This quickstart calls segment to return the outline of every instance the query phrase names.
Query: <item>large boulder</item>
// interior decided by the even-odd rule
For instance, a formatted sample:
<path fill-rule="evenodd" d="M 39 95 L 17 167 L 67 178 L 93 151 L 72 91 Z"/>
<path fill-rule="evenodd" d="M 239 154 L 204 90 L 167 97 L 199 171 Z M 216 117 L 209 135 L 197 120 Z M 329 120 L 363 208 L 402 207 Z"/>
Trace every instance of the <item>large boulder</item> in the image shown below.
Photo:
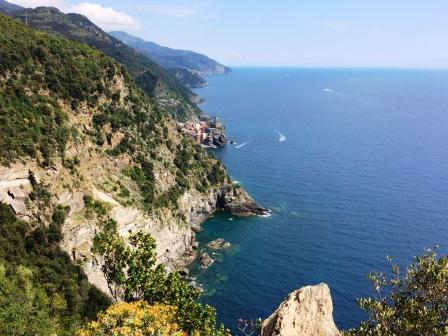
<path fill-rule="evenodd" d="M 222 189 L 218 195 L 217 200 L 217 207 L 227 211 L 233 215 L 243 217 L 254 215 L 264 216 L 268 215 L 269 211 L 256 203 L 243 188 L 232 185 L 226 187 Z"/>
<path fill-rule="evenodd" d="M 307 286 L 290 293 L 273 314 L 262 323 L 262 336 L 339 336 L 340 333 L 335 324 L 332 315 L 333 309 L 332 301 L 328 285 L 323 283 L 313 286 Z"/>

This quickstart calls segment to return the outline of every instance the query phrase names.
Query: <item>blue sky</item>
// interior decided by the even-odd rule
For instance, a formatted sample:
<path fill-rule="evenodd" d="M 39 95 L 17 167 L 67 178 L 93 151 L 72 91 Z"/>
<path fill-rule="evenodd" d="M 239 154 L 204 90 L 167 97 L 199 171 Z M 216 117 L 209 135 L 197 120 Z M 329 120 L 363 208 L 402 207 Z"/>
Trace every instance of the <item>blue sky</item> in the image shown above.
<path fill-rule="evenodd" d="M 448 68 L 448 1 L 444 0 L 298 0 L 237 0 L 198 0 L 194 1 L 176 0 L 90 0 L 86 1 L 68 0 L 9 0 L 27 7 L 42 5 L 52 5 L 66 12 L 73 11 L 83 13 L 105 30 L 122 30 L 166 46 L 192 50 L 204 53 L 230 66 L 294 66 L 317 67 L 403 67 Z"/>

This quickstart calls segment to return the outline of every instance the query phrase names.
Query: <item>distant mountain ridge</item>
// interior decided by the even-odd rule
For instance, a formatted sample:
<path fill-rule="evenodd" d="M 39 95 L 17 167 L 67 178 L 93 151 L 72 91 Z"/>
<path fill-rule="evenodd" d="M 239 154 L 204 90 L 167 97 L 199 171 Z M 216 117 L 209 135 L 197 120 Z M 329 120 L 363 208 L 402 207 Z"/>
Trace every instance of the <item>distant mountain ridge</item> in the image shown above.
<path fill-rule="evenodd" d="M 94 24 L 85 16 L 73 13 L 65 14 L 56 8 L 51 7 L 23 8 L 19 7 L 13 10 L 8 10 L 10 4 L 2 0 L 0 11 L 23 22 L 27 21 L 27 26 L 58 36 L 84 43 L 101 51 L 113 58 L 126 67 L 135 81 L 149 96 L 153 97 L 156 103 L 163 108 L 168 110 L 176 119 L 182 120 L 194 118 L 202 113 L 196 104 L 200 98 L 186 87 L 172 74 L 147 57 L 108 34 Z"/>
<path fill-rule="evenodd" d="M 3 0 L 0 0 L 0 12 L 4 13 L 8 15 L 16 11 L 23 9 L 23 7 L 13 4 Z"/>
<path fill-rule="evenodd" d="M 114 31 L 109 33 L 111 35 L 133 48 L 154 60 L 156 62 L 161 66 L 165 68 L 184 68 L 202 75 L 213 74 L 223 74 L 231 72 L 230 68 L 223 65 L 205 55 L 191 51 L 176 49 L 165 47 L 121 31 Z"/>
<path fill-rule="evenodd" d="M 182 84 L 190 88 L 199 88 L 207 86 L 208 84 L 204 78 L 199 74 L 190 70 L 183 68 L 170 68 L 166 70 L 177 78 Z"/>

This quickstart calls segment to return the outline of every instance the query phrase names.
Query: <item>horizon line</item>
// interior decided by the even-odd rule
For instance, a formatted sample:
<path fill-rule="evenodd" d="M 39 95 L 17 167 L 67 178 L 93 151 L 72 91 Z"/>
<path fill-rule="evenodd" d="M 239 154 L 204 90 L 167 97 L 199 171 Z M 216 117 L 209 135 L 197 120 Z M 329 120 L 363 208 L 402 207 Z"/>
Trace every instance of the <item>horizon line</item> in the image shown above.
<path fill-rule="evenodd" d="M 447 71 L 448 67 L 434 67 L 426 66 L 428 67 L 420 66 L 323 66 L 315 65 L 317 66 L 294 65 L 224 65 L 231 68 L 249 68 L 280 69 L 326 69 L 357 70 L 432 70 Z"/>

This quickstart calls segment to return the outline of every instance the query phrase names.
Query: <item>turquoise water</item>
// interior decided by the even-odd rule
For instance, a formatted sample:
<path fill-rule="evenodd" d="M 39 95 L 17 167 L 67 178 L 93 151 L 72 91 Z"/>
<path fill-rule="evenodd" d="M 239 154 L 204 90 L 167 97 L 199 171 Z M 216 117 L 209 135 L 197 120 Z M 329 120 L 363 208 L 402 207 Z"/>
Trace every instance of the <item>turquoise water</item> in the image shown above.
<path fill-rule="evenodd" d="M 215 255 L 216 261 L 209 269 L 199 274 L 197 281 L 205 286 L 203 301 L 217 307 L 219 320 L 234 330 L 237 318 L 266 317 L 275 309 L 288 292 L 305 285 L 326 282 L 331 288 L 336 323 L 341 328 L 353 327 L 365 316 L 357 307 L 356 298 L 371 294 L 371 288 L 366 276 L 370 270 L 388 270 L 386 255 L 394 255 L 399 263 L 407 263 L 415 255 L 436 244 L 441 244 L 440 253 L 447 253 L 448 247 L 448 72 L 437 71 L 384 70 L 262 69 L 236 69 L 232 75 L 208 77 L 209 86 L 197 92 L 208 101 L 202 106 L 206 113 L 216 115 L 224 121 L 230 138 L 244 145 L 236 149 L 231 145 L 215 152 L 227 167 L 232 178 L 239 181 L 259 203 L 273 211 L 270 218 L 255 217 L 240 219 L 221 214 L 207 221 L 198 237 L 202 247 L 214 238 L 222 237 L 233 245 L 231 249 Z M 280 132 L 287 139 L 280 143 Z"/>

